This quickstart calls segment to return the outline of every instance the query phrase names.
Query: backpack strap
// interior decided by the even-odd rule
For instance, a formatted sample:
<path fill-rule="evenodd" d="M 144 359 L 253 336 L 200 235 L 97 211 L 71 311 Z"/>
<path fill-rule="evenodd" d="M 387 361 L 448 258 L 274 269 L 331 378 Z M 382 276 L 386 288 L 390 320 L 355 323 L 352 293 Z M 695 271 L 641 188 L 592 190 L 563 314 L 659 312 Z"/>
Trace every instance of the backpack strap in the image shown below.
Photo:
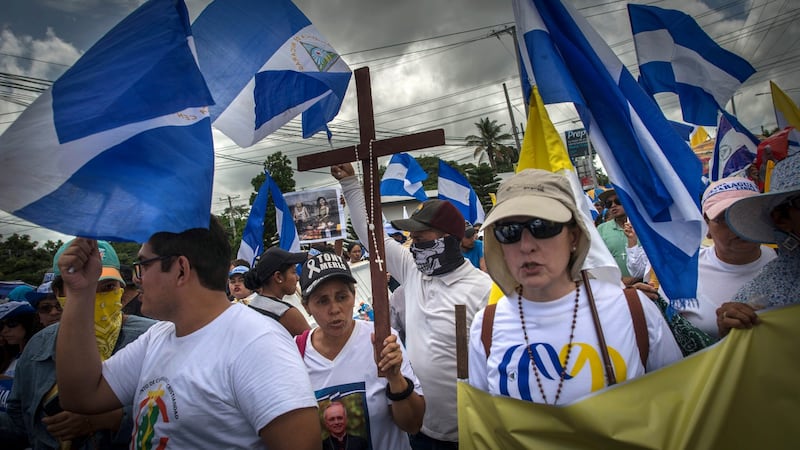
<path fill-rule="evenodd" d="M 483 318 L 481 333 L 481 339 L 485 352 L 486 358 L 488 359 L 491 347 L 493 330 L 493 324 L 497 303 L 486 305 Z"/>
<path fill-rule="evenodd" d="M 300 334 L 294 337 L 299 351 L 302 359 L 304 357 L 307 343 L 307 339 L 311 330 L 307 329 Z"/>
<path fill-rule="evenodd" d="M 624 292 L 628 305 L 633 323 L 636 340 L 642 365 L 646 370 L 649 351 L 649 336 L 647 328 L 647 323 L 641 303 L 635 288 L 624 288 Z"/>

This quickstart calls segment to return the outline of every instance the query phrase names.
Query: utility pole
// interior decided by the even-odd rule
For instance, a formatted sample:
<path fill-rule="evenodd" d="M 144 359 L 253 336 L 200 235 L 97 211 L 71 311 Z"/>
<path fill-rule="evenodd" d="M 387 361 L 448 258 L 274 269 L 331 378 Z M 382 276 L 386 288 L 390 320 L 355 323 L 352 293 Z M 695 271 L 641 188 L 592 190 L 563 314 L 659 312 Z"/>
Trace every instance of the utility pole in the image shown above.
<path fill-rule="evenodd" d="M 506 83 L 502 83 L 506 100 L 509 115 L 513 134 L 516 146 L 518 156 L 521 152 L 521 147 L 519 138 L 518 134 L 518 130 L 510 101 Z"/>
<path fill-rule="evenodd" d="M 227 198 L 229 204 L 229 223 L 233 237 L 233 242 L 235 242 L 237 237 L 236 232 L 235 222 L 233 216 L 233 212 L 234 212 L 232 204 L 232 199 L 237 199 L 241 196 L 238 195 L 234 196 L 228 195 Z M 223 198 L 219 198 L 219 200 L 223 200 L 227 199 L 224 196 Z"/>

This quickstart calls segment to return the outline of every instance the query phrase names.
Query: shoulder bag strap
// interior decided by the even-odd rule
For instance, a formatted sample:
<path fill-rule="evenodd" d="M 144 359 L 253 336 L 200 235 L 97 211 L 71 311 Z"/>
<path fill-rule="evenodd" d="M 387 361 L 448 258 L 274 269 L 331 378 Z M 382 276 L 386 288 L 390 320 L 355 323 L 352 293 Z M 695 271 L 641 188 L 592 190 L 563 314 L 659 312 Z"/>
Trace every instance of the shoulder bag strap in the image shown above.
<path fill-rule="evenodd" d="M 645 315 L 639 298 L 635 288 L 626 288 L 624 291 L 632 319 L 637 345 L 639 349 L 640 359 L 643 366 L 646 370 L 649 351 L 649 337 Z"/>
<path fill-rule="evenodd" d="M 602 329 L 595 301 L 586 270 L 582 270 L 581 273 L 582 278 L 586 291 L 598 340 L 598 343 L 603 360 L 607 379 L 609 386 L 616 384 L 616 379 L 612 363 L 611 362 L 606 343 Z"/>
<path fill-rule="evenodd" d="M 493 324 L 496 308 L 496 304 L 497 303 L 486 305 L 483 318 L 481 334 L 481 340 L 483 344 L 487 361 L 490 352 L 492 340 Z"/>

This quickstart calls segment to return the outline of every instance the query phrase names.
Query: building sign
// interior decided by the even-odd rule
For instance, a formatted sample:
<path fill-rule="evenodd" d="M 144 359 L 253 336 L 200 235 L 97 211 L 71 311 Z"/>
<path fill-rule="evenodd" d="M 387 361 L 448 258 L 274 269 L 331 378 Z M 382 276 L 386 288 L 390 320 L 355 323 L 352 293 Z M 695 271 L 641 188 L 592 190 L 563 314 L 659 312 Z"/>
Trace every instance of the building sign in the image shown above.
<path fill-rule="evenodd" d="M 590 146 L 589 143 L 588 134 L 585 129 L 569 130 L 565 132 L 566 143 L 569 156 L 573 160 L 578 157 L 589 155 Z"/>

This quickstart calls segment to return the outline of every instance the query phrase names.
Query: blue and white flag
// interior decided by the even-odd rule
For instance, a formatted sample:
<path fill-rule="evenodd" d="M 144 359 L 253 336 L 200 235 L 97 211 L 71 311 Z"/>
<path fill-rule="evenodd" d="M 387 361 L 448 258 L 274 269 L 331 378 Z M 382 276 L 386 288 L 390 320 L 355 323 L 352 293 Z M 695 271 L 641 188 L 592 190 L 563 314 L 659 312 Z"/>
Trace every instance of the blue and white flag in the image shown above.
<path fill-rule="evenodd" d="M 275 207 L 276 217 L 276 227 L 279 231 L 279 247 L 290 252 L 300 252 L 300 244 L 298 234 L 289 208 L 278 185 L 265 170 L 266 179 L 259 190 L 256 198 L 252 206 L 244 229 L 241 243 L 237 254 L 237 258 L 246 260 L 253 266 L 257 257 L 264 252 L 264 219 L 266 214 L 268 199 L 271 195 Z"/>
<path fill-rule="evenodd" d="M 742 171 L 755 160 L 759 141 L 749 130 L 740 124 L 736 118 L 725 111 L 721 111 L 717 131 L 717 135 L 714 150 L 709 162 L 709 179 L 713 182 L 725 177 L 740 175 L 746 177 L 745 173 L 736 173 Z"/>
<path fill-rule="evenodd" d="M 427 179 L 428 175 L 414 158 L 406 153 L 399 153 L 392 156 L 381 181 L 380 186 L 380 194 L 386 196 L 398 196 L 413 197 L 422 202 L 426 201 L 428 198 L 423 187 L 422 182 Z"/>
<path fill-rule="evenodd" d="M 583 17 L 572 8 L 556 0 L 513 0 L 519 40 L 527 43 L 532 70 L 543 98 L 557 98 L 575 103 L 591 139 L 636 232 L 668 296 L 674 301 L 689 301 L 696 298 L 698 249 L 705 232 L 699 204 L 702 189 L 700 161 L 671 126 L 651 97 L 644 91 L 609 47 Z M 559 77 L 547 76 L 551 67 L 562 67 Z M 538 69 L 538 60 L 547 60 L 542 73 Z M 546 96 L 545 92 L 551 89 L 556 93 Z"/>
<path fill-rule="evenodd" d="M 707 35 L 691 16 L 679 11 L 669 10 L 647 5 L 627 4 L 640 71 L 640 83 L 650 95 L 661 92 L 672 92 L 678 94 L 684 121 L 695 124 L 713 126 L 717 124 L 717 109 L 722 109 L 743 82 L 756 71 L 746 60 L 722 48 Z"/>
<path fill-rule="evenodd" d="M 466 220 L 472 224 L 483 223 L 485 218 L 485 213 L 481 204 L 476 194 L 468 180 L 459 172 L 441 160 L 439 162 L 438 185 L 438 198 L 449 201 L 458 208 Z"/>
<path fill-rule="evenodd" d="M 327 123 L 335 117 L 339 110 L 351 77 L 351 70 L 299 9 L 290 0 L 216 0 L 209 5 L 194 22 L 192 27 L 197 45 L 199 64 L 217 104 L 211 110 L 213 125 L 242 147 L 251 146 L 279 128 L 302 112 L 302 134 L 305 139 L 319 131 L 327 129 Z"/>
<path fill-rule="evenodd" d="M 183 1 L 151 0 L 142 5 L 106 34 L 29 107 L 19 117 L 0 138 L 0 208 L 37 225 L 66 234 L 116 241 L 145 242 L 153 233 L 161 231 L 177 232 L 209 225 L 214 165 L 213 144 L 207 106 L 213 101 L 194 58 L 187 11 Z"/>

